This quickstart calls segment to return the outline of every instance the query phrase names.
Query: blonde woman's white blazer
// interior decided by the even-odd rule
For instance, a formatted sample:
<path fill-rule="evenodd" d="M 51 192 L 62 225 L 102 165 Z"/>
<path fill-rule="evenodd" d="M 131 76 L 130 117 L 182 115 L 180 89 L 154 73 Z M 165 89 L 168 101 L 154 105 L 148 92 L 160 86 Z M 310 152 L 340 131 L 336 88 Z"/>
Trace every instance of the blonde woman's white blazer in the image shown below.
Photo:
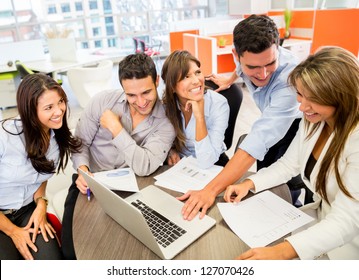
<path fill-rule="evenodd" d="M 264 190 L 288 181 L 291 177 L 300 173 L 306 186 L 314 193 L 314 198 L 315 202 L 304 206 L 302 210 L 315 209 L 317 216 L 317 222 L 308 228 L 287 238 L 296 251 L 300 259 L 315 259 L 320 257 L 325 254 L 331 259 L 359 259 L 359 140 L 359 126 L 350 134 L 347 140 L 339 162 L 339 169 L 340 175 L 344 184 L 348 190 L 355 199 L 349 198 L 340 190 L 333 169 L 329 174 L 327 182 L 327 193 L 330 204 L 316 194 L 315 189 L 316 180 L 322 160 L 328 149 L 334 135 L 333 133 L 328 140 L 316 164 L 313 169 L 309 180 L 305 178 L 304 171 L 309 157 L 324 126 L 324 121 L 310 139 L 306 139 L 307 133 L 304 127 L 304 121 L 302 121 L 296 136 L 284 156 L 271 166 L 261 170 L 250 178 L 254 182 L 256 191 L 257 192 Z"/>

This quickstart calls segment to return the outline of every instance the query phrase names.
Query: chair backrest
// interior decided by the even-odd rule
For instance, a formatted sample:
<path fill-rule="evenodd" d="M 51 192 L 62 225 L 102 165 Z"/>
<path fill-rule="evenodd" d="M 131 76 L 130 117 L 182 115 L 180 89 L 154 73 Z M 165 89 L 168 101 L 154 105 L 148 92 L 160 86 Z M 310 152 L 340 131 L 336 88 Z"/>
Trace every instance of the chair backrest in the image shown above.
<path fill-rule="evenodd" d="M 161 44 L 155 46 L 158 47 L 158 50 L 155 50 L 154 46 L 147 45 L 145 41 L 137 38 L 133 38 L 134 43 L 135 47 L 135 53 L 144 53 L 152 57 L 160 54 L 160 52 L 159 50 L 161 46 Z"/>
<path fill-rule="evenodd" d="M 35 73 L 34 72 L 23 64 L 23 63 L 18 60 L 16 60 L 15 63 L 16 68 L 20 75 L 21 79 L 23 79 L 26 75 L 31 74 Z"/>
<path fill-rule="evenodd" d="M 220 91 L 219 94 L 223 95 L 227 100 L 230 108 L 230 112 L 228 126 L 225 132 L 224 144 L 225 142 L 228 151 L 232 145 L 235 127 L 236 121 L 238 114 L 243 98 L 243 93 L 241 89 L 238 85 L 234 83 L 228 89 Z M 206 79 L 205 84 L 206 86 L 214 90 L 218 88 L 218 87 L 214 82 L 207 80 Z"/>
<path fill-rule="evenodd" d="M 141 51 L 139 44 L 139 39 L 135 38 L 133 38 L 134 46 L 134 53 L 140 53 Z"/>
<path fill-rule="evenodd" d="M 74 94 L 77 98 L 80 105 L 83 109 L 85 107 L 90 98 L 99 92 L 112 88 L 112 82 L 113 62 L 110 60 L 102 60 L 94 67 L 79 67 L 70 69 L 67 71 L 67 75 L 71 89 L 72 89 Z"/>
<path fill-rule="evenodd" d="M 146 52 L 148 49 L 148 47 L 147 47 L 145 42 L 142 40 L 138 40 L 141 52 Z"/>
<path fill-rule="evenodd" d="M 18 60 L 16 60 L 15 63 L 16 68 L 19 74 L 21 79 L 23 79 L 26 75 L 33 74 L 34 72 L 23 64 L 23 63 Z M 57 82 L 61 85 L 62 85 L 62 81 L 61 79 L 57 79 Z M 45 73 L 48 75 L 52 77 L 52 73 Z"/>

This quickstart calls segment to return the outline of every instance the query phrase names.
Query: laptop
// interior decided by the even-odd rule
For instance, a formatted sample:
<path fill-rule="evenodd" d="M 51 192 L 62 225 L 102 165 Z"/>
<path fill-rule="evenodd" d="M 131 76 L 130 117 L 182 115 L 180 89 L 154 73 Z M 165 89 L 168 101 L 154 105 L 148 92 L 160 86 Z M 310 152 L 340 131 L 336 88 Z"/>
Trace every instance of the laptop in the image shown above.
<path fill-rule="evenodd" d="M 83 176 L 94 195 L 104 211 L 108 215 L 162 259 L 172 259 L 178 254 L 215 225 L 216 221 L 207 215 L 200 220 L 198 215 L 191 221 L 184 220 L 181 213 L 183 203 L 159 188 L 153 185 L 151 185 L 129 196 L 125 199 L 110 190 L 97 180 L 83 171 L 79 170 Z"/>

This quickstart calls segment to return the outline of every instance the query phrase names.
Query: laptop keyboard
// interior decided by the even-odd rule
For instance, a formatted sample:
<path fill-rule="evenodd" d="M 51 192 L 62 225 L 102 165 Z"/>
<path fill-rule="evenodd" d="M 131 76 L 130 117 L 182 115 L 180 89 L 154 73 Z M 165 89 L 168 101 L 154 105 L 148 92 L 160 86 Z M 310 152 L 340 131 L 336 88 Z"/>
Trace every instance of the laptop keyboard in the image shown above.
<path fill-rule="evenodd" d="M 139 200 L 137 200 L 131 203 L 131 204 L 141 211 L 146 221 L 150 228 L 150 229 L 156 240 L 161 246 L 165 248 L 175 241 L 181 236 L 187 232 L 185 230 L 168 219 Z"/>

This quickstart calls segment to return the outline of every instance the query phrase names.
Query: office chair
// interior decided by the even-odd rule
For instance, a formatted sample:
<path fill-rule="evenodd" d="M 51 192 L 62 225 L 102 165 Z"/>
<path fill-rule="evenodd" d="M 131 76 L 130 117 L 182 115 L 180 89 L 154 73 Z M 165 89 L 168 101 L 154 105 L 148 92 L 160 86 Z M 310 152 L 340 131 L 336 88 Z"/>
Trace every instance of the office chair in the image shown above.
<path fill-rule="evenodd" d="M 135 53 L 144 53 L 152 57 L 154 56 L 158 56 L 160 53 L 160 51 L 161 43 L 157 45 L 148 45 L 142 40 L 137 38 L 133 38 L 135 49 Z M 154 49 L 157 48 L 157 50 Z"/>
<path fill-rule="evenodd" d="M 34 72 L 23 64 L 23 63 L 18 60 L 16 60 L 15 63 L 16 68 L 20 75 L 21 79 L 22 79 L 26 76 L 30 74 L 33 74 Z"/>
<path fill-rule="evenodd" d="M 243 98 L 243 93 L 241 89 L 236 83 L 232 84 L 230 88 L 221 91 L 218 93 L 222 95 L 227 99 L 230 109 L 229 120 L 227 130 L 226 128 L 224 142 L 226 144 L 227 150 L 232 146 L 233 138 L 235 127 L 236 121 L 241 105 Z M 205 85 L 209 88 L 213 90 L 215 90 L 219 87 L 215 83 L 209 80 L 205 80 Z"/>
<path fill-rule="evenodd" d="M 142 40 L 141 40 L 139 41 L 140 45 L 141 52 L 143 52 L 147 54 L 147 55 L 151 57 L 156 56 L 158 56 L 160 54 L 159 50 L 155 50 L 154 47 L 158 47 L 159 49 L 160 45 L 156 46 L 152 46 L 146 45 L 146 43 Z"/>
<path fill-rule="evenodd" d="M 111 89 L 112 87 L 112 78 L 113 64 L 112 60 L 102 60 L 94 67 L 82 67 L 72 68 L 67 71 L 67 75 L 69 83 L 72 89 L 75 96 L 76 96 L 81 107 L 84 108 L 92 96 L 101 91 Z"/>
<path fill-rule="evenodd" d="M 139 47 L 139 40 L 137 38 L 133 38 L 134 46 L 134 53 L 140 53 L 141 51 Z"/>
<path fill-rule="evenodd" d="M 16 60 L 15 63 L 16 68 L 19 74 L 20 74 L 20 78 L 22 79 L 27 75 L 36 73 L 30 69 L 20 61 L 18 60 Z M 57 79 L 57 82 L 61 85 L 62 85 L 62 81 L 61 79 Z M 51 74 L 47 74 L 47 75 L 52 76 Z"/>
<path fill-rule="evenodd" d="M 154 60 L 156 64 L 157 71 L 160 72 L 162 65 L 160 58 L 160 50 L 162 43 L 160 42 L 159 44 L 150 46 L 148 45 L 146 45 L 145 41 L 141 40 L 137 38 L 133 38 L 135 49 L 135 53 L 144 53 L 151 57 L 152 58 L 156 58 Z M 157 48 L 157 50 L 154 49 Z"/>

